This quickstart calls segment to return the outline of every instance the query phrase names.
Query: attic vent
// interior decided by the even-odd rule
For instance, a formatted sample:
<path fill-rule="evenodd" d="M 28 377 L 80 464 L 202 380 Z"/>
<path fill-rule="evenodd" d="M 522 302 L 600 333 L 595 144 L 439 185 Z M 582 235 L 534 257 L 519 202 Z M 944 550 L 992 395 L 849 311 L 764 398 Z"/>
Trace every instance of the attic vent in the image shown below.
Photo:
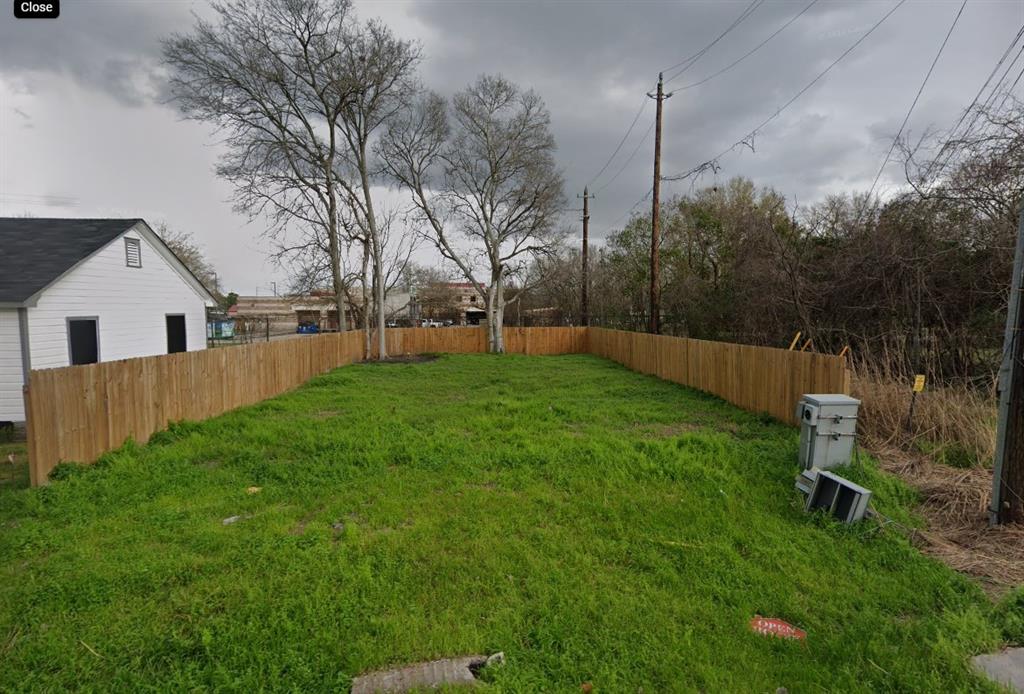
<path fill-rule="evenodd" d="M 142 267 L 141 256 L 141 244 L 139 239 L 125 237 L 126 263 L 128 267 Z"/>

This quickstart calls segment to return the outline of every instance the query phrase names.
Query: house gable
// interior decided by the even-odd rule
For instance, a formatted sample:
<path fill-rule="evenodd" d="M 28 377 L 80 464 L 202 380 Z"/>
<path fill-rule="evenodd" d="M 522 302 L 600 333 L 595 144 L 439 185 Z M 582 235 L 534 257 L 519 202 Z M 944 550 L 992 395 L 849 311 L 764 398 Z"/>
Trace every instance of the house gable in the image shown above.
<path fill-rule="evenodd" d="M 167 316 L 186 316 L 186 348 L 191 351 L 206 348 L 206 307 L 213 303 L 212 298 L 197 280 L 185 281 L 178 261 L 146 225 L 138 224 L 117 237 L 48 286 L 27 310 L 31 365 L 33 369 L 62 367 L 69 365 L 68 321 L 78 318 L 96 320 L 100 359 L 105 361 L 168 353 Z M 129 265 L 125 239 L 138 241 L 138 267 Z"/>
<path fill-rule="evenodd" d="M 143 219 L 74 219 L 0 218 L 0 236 L 5 252 L 0 261 L 0 308 L 34 306 L 46 290 L 81 264 L 123 238 L 130 230 L 145 239 L 179 276 L 209 306 L 215 305 L 216 299 L 209 291 L 166 245 Z"/>

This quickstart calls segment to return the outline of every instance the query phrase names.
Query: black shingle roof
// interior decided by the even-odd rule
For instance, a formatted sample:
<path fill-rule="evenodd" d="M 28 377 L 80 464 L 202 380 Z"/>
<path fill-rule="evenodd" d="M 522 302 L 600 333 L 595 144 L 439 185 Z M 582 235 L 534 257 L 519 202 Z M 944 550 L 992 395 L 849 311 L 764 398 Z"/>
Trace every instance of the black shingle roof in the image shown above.
<path fill-rule="evenodd" d="M 136 219 L 95 219 L 29 218 L 0 218 L 0 303 L 21 303 L 48 285 L 79 262 L 98 250 L 142 220 Z"/>

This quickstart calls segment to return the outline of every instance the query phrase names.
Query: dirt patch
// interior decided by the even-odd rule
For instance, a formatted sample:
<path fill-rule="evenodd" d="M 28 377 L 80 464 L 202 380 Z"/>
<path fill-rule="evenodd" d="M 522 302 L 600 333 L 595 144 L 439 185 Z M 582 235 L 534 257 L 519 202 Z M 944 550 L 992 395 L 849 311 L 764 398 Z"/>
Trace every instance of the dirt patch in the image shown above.
<path fill-rule="evenodd" d="M 985 468 L 956 468 L 930 461 L 926 457 L 890 449 L 872 452 L 881 462 L 883 469 L 898 476 L 920 492 L 921 498 L 920 511 L 927 521 L 929 529 L 913 533 L 913 539 L 926 553 L 941 560 L 954 569 L 980 579 L 990 594 L 999 595 L 1024 582 L 1024 525 L 989 526 L 987 509 L 992 483 L 992 471 Z"/>
<path fill-rule="evenodd" d="M 439 357 L 437 354 L 433 354 L 425 353 L 426 354 L 408 355 L 401 355 L 388 357 L 382 360 L 368 360 L 362 363 L 371 365 L 376 364 L 382 365 L 387 364 L 419 363 L 436 361 Z"/>
<path fill-rule="evenodd" d="M 299 536 L 303 534 L 308 524 L 323 510 L 323 505 L 306 514 L 298 520 L 289 532 L 293 535 Z"/>

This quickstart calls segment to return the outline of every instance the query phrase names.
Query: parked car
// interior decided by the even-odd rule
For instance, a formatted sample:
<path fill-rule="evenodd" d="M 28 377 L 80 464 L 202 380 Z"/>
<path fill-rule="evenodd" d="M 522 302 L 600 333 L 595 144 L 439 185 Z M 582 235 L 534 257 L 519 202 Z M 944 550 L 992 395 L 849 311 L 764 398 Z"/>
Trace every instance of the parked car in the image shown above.
<path fill-rule="evenodd" d="M 442 327 L 442 323 L 439 321 L 428 319 L 423 319 L 421 322 L 421 327 L 429 328 Z"/>
<path fill-rule="evenodd" d="M 309 321 L 299 322 L 295 333 L 302 334 L 316 334 L 320 332 L 320 328 L 315 322 Z"/>

